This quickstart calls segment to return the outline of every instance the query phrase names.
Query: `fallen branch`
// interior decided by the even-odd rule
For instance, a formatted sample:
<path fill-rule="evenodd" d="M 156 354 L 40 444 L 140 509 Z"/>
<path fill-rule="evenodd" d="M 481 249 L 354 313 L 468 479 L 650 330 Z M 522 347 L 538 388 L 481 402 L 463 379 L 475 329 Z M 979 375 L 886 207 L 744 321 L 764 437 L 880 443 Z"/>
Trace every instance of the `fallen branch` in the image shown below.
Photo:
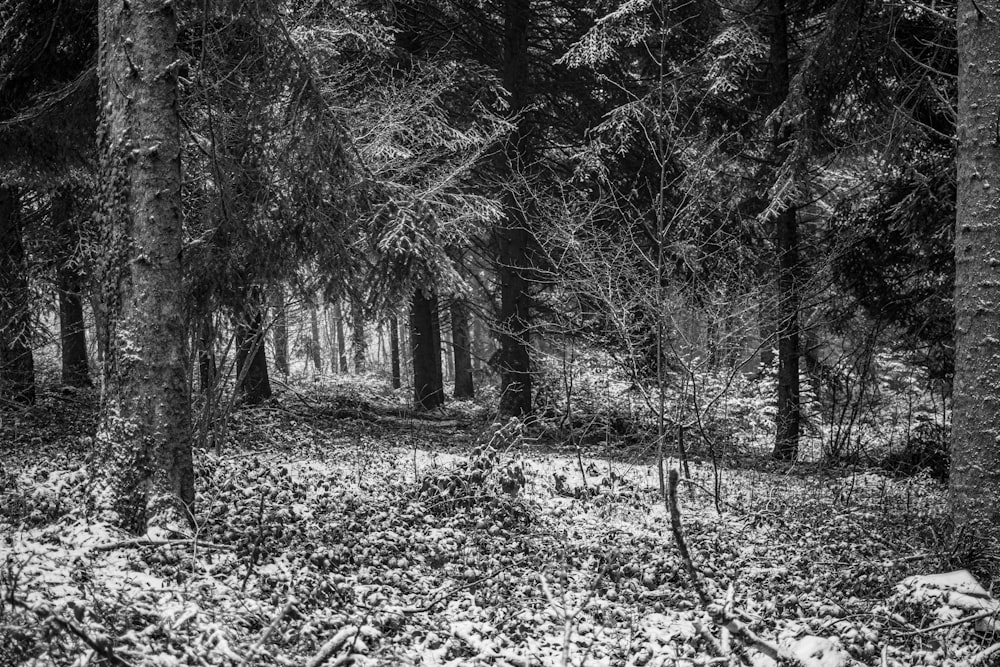
<path fill-rule="evenodd" d="M 331 639 L 327 641 L 313 657 L 306 663 L 307 667 L 318 667 L 323 664 L 347 642 L 348 638 L 358 636 L 360 632 L 360 627 L 352 625 L 346 625 L 339 630 Z M 341 657 L 332 664 L 337 665 L 343 664 L 349 656 L 346 655 Z"/>
<path fill-rule="evenodd" d="M 671 469 L 669 473 L 668 496 L 668 506 L 671 522 L 671 529 L 679 551 L 700 601 L 706 608 L 712 602 L 704 582 L 694 564 L 684 538 L 683 533 L 677 496 L 677 490 L 679 482 L 679 472 L 675 469 Z"/>
<path fill-rule="evenodd" d="M 219 544 L 193 539 L 184 538 L 180 539 L 156 539 L 142 537 L 125 540 L 105 544 L 95 545 L 90 548 L 94 551 L 111 551 L 122 548 L 156 547 L 176 545 L 192 545 L 208 549 L 227 550 L 233 550 L 232 546 Z"/>
<path fill-rule="evenodd" d="M 996 616 L 1000 611 L 995 609 L 982 612 L 958 619 L 921 629 L 900 633 L 901 636 L 912 636 L 929 633 L 934 631 L 948 628 L 966 623 L 980 620 L 986 618 Z"/>
<path fill-rule="evenodd" d="M 978 653 L 971 658 L 969 662 L 970 665 L 978 665 L 994 654 L 1000 651 L 1000 643 L 996 643 L 991 646 Z"/>
<path fill-rule="evenodd" d="M 276 629 L 284 617 L 292 608 L 296 602 L 295 596 L 291 596 L 272 621 L 244 658 L 242 664 L 247 664 L 256 657 L 257 654 Z"/>

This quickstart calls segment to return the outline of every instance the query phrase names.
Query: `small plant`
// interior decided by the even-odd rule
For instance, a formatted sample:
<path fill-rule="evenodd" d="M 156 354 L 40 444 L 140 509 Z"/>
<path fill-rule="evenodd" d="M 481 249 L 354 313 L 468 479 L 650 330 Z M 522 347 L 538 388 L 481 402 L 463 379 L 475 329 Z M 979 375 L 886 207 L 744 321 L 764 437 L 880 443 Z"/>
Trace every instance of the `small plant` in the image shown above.
<path fill-rule="evenodd" d="M 458 507 L 488 507 L 495 511 L 511 508 L 511 503 L 525 487 L 526 481 L 522 462 L 519 457 L 510 454 L 511 450 L 520 447 L 524 439 L 524 424 L 516 417 L 503 424 L 496 423 L 491 426 L 488 440 L 474 447 L 467 462 L 463 462 L 452 468 L 429 473 L 421 479 L 418 497 L 436 512 L 450 512 Z"/>

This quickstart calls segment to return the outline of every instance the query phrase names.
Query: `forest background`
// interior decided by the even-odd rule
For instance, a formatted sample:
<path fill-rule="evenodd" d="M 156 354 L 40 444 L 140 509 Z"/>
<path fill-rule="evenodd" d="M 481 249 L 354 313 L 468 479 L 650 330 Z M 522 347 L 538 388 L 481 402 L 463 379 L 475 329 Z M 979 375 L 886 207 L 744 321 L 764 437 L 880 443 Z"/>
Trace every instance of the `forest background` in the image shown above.
<path fill-rule="evenodd" d="M 592 497 L 582 451 L 627 451 L 655 471 L 655 496 L 678 508 L 668 469 L 674 459 L 692 485 L 691 465 L 711 464 L 712 504 L 722 512 L 725 467 L 828 472 L 872 469 L 948 481 L 948 501 L 939 505 L 948 563 L 991 579 L 996 572 L 1000 326 L 996 273 L 1000 226 L 992 183 L 1000 170 L 996 124 L 1000 82 L 989 67 L 1000 51 L 1000 13 L 992 3 L 847 0 L 735 2 L 717 0 L 353 2 L 47 0 L 0 3 L 0 392 L 9 428 L 9 489 L 50 442 L 72 442 L 80 473 L 78 510 L 119 530 L 172 544 L 200 526 L 199 480 L 212 465 L 197 460 L 238 450 L 239 421 L 297 400 L 347 420 L 470 418 L 465 426 L 496 422 L 486 443 L 535 441 L 576 451 L 583 487 L 555 486 L 580 500 Z M 79 401 L 81 426 L 39 434 L 24 425 L 57 400 Z M 395 405 L 325 395 L 331 375 L 351 374 Z M 503 490 L 521 491 L 525 470 L 488 458 Z M 33 516 L 29 502 L 14 519 Z"/>

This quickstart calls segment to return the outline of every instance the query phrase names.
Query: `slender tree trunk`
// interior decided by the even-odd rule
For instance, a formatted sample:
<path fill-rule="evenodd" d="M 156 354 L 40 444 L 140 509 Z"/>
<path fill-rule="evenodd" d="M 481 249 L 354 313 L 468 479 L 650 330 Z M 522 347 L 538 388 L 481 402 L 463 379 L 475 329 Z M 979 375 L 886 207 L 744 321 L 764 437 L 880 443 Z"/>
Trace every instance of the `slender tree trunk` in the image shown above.
<path fill-rule="evenodd" d="M 73 209 L 76 203 L 70 188 L 60 188 L 53 196 L 51 204 L 52 225 L 58 237 L 56 283 L 59 308 L 61 362 L 61 376 L 64 386 L 87 387 L 93 385 L 90 378 L 83 304 L 84 276 L 74 252 L 81 240 L 73 219 Z"/>
<path fill-rule="evenodd" d="M 489 340 L 489 335 L 484 325 L 482 319 L 478 316 L 474 316 L 472 325 L 473 335 L 472 352 L 473 350 L 473 364 L 475 370 L 482 370 L 485 366 L 492 353 L 488 346 Z"/>
<path fill-rule="evenodd" d="M 790 207 L 780 212 L 775 222 L 775 245 L 778 263 L 777 334 L 778 361 L 777 390 L 776 435 L 773 456 L 781 460 L 794 460 L 798 453 L 801 416 L 799 394 L 799 327 L 798 318 L 799 302 L 797 273 L 798 267 L 797 211 Z M 770 108 L 775 109 L 785 101 L 789 93 L 788 21 L 785 0 L 769 0 L 770 38 L 769 58 L 771 97 Z M 775 135 L 772 160 L 781 162 L 784 143 L 780 134 Z"/>
<path fill-rule="evenodd" d="M 474 398 L 473 378 L 471 356 L 471 342 L 469 334 L 469 318 L 467 306 L 461 299 L 457 298 L 451 301 L 451 315 L 455 378 L 454 398 Z"/>
<path fill-rule="evenodd" d="M 288 328 L 286 306 L 283 286 L 278 282 L 271 289 L 271 306 L 273 313 L 272 337 L 274 350 L 274 362 L 275 370 L 283 375 L 288 376 L 290 371 L 289 362 Z"/>
<path fill-rule="evenodd" d="M 801 418 L 800 409 L 800 331 L 798 318 L 799 308 L 797 273 L 799 269 L 796 213 L 794 209 L 787 209 L 777 219 L 777 247 L 779 264 L 778 289 L 779 293 L 778 306 L 779 317 L 777 326 L 778 353 L 776 435 L 774 457 L 783 460 L 793 460 L 797 457 Z"/>
<path fill-rule="evenodd" d="M 496 228 L 495 238 L 497 249 L 497 271 L 501 294 L 500 319 L 497 332 L 500 343 L 499 363 L 501 379 L 499 412 L 505 416 L 523 415 L 531 412 L 532 382 L 530 370 L 530 304 L 527 274 L 530 237 L 526 213 L 520 202 L 522 198 L 509 189 L 504 195 L 505 221 Z M 531 0 L 504 0 L 503 83 L 509 94 L 509 106 L 512 113 L 521 112 L 528 105 L 528 33 L 531 17 Z M 519 180 L 517 176 L 527 170 L 530 162 L 528 132 L 525 121 L 521 118 L 512 138 L 505 145 L 506 168 L 511 175 L 511 183 L 516 184 Z"/>
<path fill-rule="evenodd" d="M 218 376 L 215 352 L 215 330 L 211 308 L 207 308 L 200 318 L 198 340 L 198 354 L 200 389 L 201 393 L 207 394 L 214 390 Z"/>
<path fill-rule="evenodd" d="M 431 409 L 444 403 L 444 394 L 441 371 L 441 360 L 439 330 L 437 323 L 437 297 L 433 294 L 429 297 L 425 295 L 423 290 L 417 289 L 414 294 L 411 304 L 410 315 L 410 331 L 414 384 L 414 396 L 415 404 L 418 409 Z"/>
<path fill-rule="evenodd" d="M 350 300 L 351 312 L 352 338 L 352 347 L 354 370 L 355 374 L 363 374 L 367 369 L 367 347 L 363 304 L 360 298 L 352 295 Z"/>
<path fill-rule="evenodd" d="M 396 315 L 391 315 L 389 321 L 391 367 L 392 389 L 399 389 L 401 386 L 400 342 L 399 337 L 399 327 Z"/>
<path fill-rule="evenodd" d="M 175 69 L 180 59 L 174 5 L 160 0 L 98 0 L 101 127 L 98 134 L 101 161 L 100 220 L 104 254 L 101 272 L 108 338 L 104 386 L 95 455 L 91 469 L 95 507 L 108 518 L 132 531 L 161 533 L 186 529 L 193 515 L 194 485 L 189 385 L 187 381 L 187 329 L 182 267 L 181 178 L 177 80 Z"/>
<path fill-rule="evenodd" d="M 337 354 L 339 369 L 339 373 L 344 374 L 348 373 L 348 365 L 346 351 L 346 345 L 342 310 L 339 298 L 333 302 L 334 310 L 334 318 L 336 323 Z"/>
<path fill-rule="evenodd" d="M 401 370 L 400 377 L 413 377 L 412 353 L 410 332 L 411 330 L 409 321 L 399 322 L 399 339 L 405 342 L 400 345 L 400 354 Z"/>
<path fill-rule="evenodd" d="M 57 273 L 60 327 L 61 353 L 61 376 L 63 384 L 76 387 L 88 387 L 92 385 L 90 378 L 82 295 L 82 280 L 76 271 L 60 269 Z"/>
<path fill-rule="evenodd" d="M 249 404 L 259 404 L 272 396 L 267 366 L 263 327 L 264 312 L 256 289 L 251 289 L 244 312 L 236 326 L 236 368 L 237 378 L 244 377 L 239 387 L 243 393 L 245 402 Z"/>
<path fill-rule="evenodd" d="M 956 340 L 950 484 L 952 519 L 965 542 L 960 546 L 994 550 L 1000 537 L 1000 392 L 1000 279 L 1000 142 L 997 138 L 997 116 L 1000 105 L 1000 73 L 995 64 L 1000 58 L 1000 11 L 995 0 L 959 0 L 957 13 L 959 58 L 958 105 L 957 201 L 955 251 L 955 336 Z"/>
<path fill-rule="evenodd" d="M 28 287 L 26 258 L 22 241 L 20 200 L 17 189 L 6 184 L 0 184 L 0 293 L 3 297 L 0 301 L 0 397 L 31 405 L 35 399 L 34 360 L 30 344 L 31 300 Z"/>
<path fill-rule="evenodd" d="M 310 320 L 310 342 L 309 346 L 311 359 L 315 371 L 318 373 L 322 372 L 322 345 L 321 345 L 317 303 L 314 296 L 310 295 L 308 299 L 308 308 Z"/>

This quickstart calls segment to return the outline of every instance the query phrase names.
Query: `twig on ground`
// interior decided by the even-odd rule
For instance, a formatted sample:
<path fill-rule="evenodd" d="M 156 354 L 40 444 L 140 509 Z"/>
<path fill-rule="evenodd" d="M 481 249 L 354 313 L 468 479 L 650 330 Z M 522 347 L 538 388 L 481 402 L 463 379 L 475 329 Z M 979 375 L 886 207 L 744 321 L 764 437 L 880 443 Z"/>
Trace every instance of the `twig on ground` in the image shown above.
<path fill-rule="evenodd" d="M 331 639 L 327 641 L 313 657 L 306 663 L 307 667 L 318 667 L 323 664 L 347 642 L 348 638 L 353 636 L 357 637 L 360 630 L 359 626 L 350 625 L 346 625 L 339 630 Z M 343 664 L 349 659 L 349 655 L 345 655 L 339 657 L 333 664 L 334 666 Z"/>
<path fill-rule="evenodd" d="M 589 488 L 588 484 L 585 469 L 582 460 L 581 452 L 579 447 L 577 447 L 576 452 L 577 461 L 581 477 L 585 495 L 588 499 L 590 497 Z"/>
<path fill-rule="evenodd" d="M 712 602 L 704 582 L 694 564 L 684 538 L 683 533 L 677 496 L 677 489 L 679 482 L 679 472 L 675 469 L 671 469 L 669 473 L 668 496 L 668 507 L 671 520 L 671 529 L 679 551 L 700 601 L 706 608 Z"/>
<path fill-rule="evenodd" d="M 993 609 L 951 621 L 928 627 L 902 633 L 899 634 L 902 636 L 913 636 L 927 633 L 971 622 L 998 615 L 1000 609 Z"/>
<path fill-rule="evenodd" d="M 971 665 L 977 665 L 983 662 L 988 658 L 998 652 L 1000 652 L 1000 643 L 994 643 L 994 644 L 973 656 L 968 663 Z"/>
<path fill-rule="evenodd" d="M 408 615 L 428 612 L 445 599 L 462 590 L 473 587 L 496 576 L 513 567 L 520 565 L 529 559 L 525 557 L 498 569 L 482 577 L 458 586 L 449 589 L 432 598 L 430 602 L 420 607 L 411 606 L 402 609 L 401 613 Z"/>
<path fill-rule="evenodd" d="M 224 550 L 233 550 L 232 546 L 213 543 L 189 538 L 177 539 L 154 539 L 141 537 L 132 539 L 124 540 L 105 544 L 95 545 L 90 548 L 94 551 L 111 551 L 122 548 L 156 547 L 176 545 L 193 545 L 202 548 Z"/>
<path fill-rule="evenodd" d="M 277 628 L 279 624 L 296 603 L 295 596 L 290 596 L 286 603 L 279 611 L 270 624 L 245 656 L 242 662 L 243 665 L 249 664 L 255 659 L 257 654 Z"/>

